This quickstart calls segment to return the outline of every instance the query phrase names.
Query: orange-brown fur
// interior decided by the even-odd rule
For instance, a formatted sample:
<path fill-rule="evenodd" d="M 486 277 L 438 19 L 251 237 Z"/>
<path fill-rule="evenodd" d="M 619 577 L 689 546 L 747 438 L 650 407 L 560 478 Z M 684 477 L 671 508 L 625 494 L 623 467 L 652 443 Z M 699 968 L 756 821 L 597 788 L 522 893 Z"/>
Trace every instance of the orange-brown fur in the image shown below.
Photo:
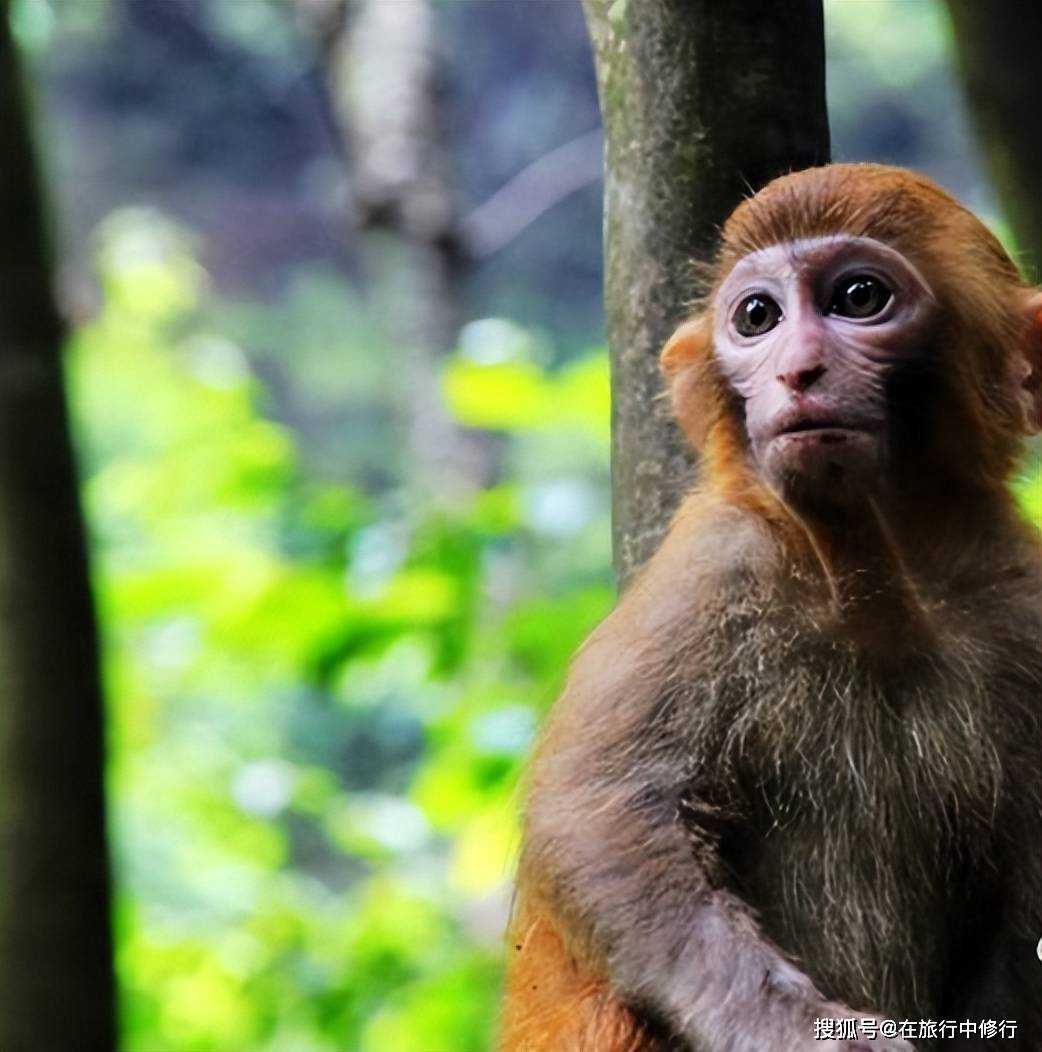
<path fill-rule="evenodd" d="M 968 210 L 923 176 L 882 165 L 833 165 L 779 179 L 738 207 L 725 225 L 710 294 L 740 258 L 761 248 L 797 239 L 839 233 L 877 238 L 926 265 L 931 282 L 952 313 L 945 326 L 954 339 L 967 343 L 965 335 L 980 334 L 982 340 L 968 345 L 952 364 L 961 372 L 955 384 L 966 402 L 951 425 L 950 452 L 957 457 L 960 447 L 972 443 L 975 453 L 983 453 L 983 480 L 992 487 L 1004 485 L 1015 463 L 1021 431 L 1009 401 L 984 406 L 980 395 L 1004 390 L 1008 363 L 996 353 L 1019 340 L 1026 321 L 1010 311 L 1009 290 L 1024 284 L 1002 247 Z M 682 427 L 700 451 L 704 476 L 715 486 L 748 489 L 750 473 L 731 398 L 712 358 L 712 344 L 705 317 L 700 313 L 668 344 L 663 354 L 663 369 L 674 385 L 674 406 Z"/>
<path fill-rule="evenodd" d="M 957 394 L 934 456 L 957 469 L 966 462 L 981 466 L 979 475 L 963 481 L 994 493 L 1005 488 L 1019 447 L 1021 430 L 1008 382 L 1009 363 L 1000 352 L 1024 339 L 1025 320 L 1009 310 L 1011 291 L 1024 287 L 1004 251 L 970 214 L 931 183 L 911 173 L 874 165 L 841 165 L 784 177 L 741 205 L 726 223 L 712 281 L 716 287 L 740 258 L 760 248 L 797 239 L 841 232 L 880 239 L 917 261 L 950 310 L 939 338 L 961 341 L 952 388 Z M 610 977 L 599 954 L 575 933 L 572 919 L 561 913 L 535 867 L 527 860 L 522 868 L 511 930 L 501 1052 L 663 1052 L 663 1040 L 645 1029 L 640 1017 L 613 997 Z M 713 356 L 711 318 L 701 310 L 679 330 L 663 352 L 663 370 L 672 388 L 677 418 L 699 451 L 702 482 L 683 505 L 661 552 L 627 594 L 627 621 L 599 630 L 615 642 L 669 625 L 670 613 L 657 610 L 658 597 L 668 595 L 670 578 L 683 576 L 683 567 L 669 565 L 671 545 L 679 552 L 677 538 L 698 530 L 706 507 L 724 502 L 759 516 L 785 543 L 791 558 L 814 564 L 819 557 L 801 525 L 751 471 L 745 438 L 734 403 Z M 950 536 L 967 523 L 940 522 L 925 515 L 918 528 L 923 539 Z M 554 722 L 540 745 L 540 757 L 553 754 L 559 740 L 576 730 L 566 720 Z M 596 690 L 597 683 L 573 684 L 568 691 Z M 1042 374 L 1041 349 L 1033 367 Z"/>
<path fill-rule="evenodd" d="M 512 924 L 501 1045 L 503 1052 L 585 1052 L 602 1049 L 606 1052 L 661 1052 L 662 1047 L 645 1029 L 636 1016 L 612 995 L 608 981 L 589 970 L 589 965 L 567 950 L 563 934 L 548 909 L 521 909 Z"/>

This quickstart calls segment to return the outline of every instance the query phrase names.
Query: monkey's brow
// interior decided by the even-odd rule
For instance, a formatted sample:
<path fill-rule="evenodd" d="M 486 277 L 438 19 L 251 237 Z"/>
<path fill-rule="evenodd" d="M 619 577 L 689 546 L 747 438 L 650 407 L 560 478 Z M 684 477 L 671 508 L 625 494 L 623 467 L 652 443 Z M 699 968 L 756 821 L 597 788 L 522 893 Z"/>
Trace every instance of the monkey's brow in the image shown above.
<path fill-rule="evenodd" d="M 856 256 L 859 251 L 889 261 L 911 276 L 915 284 L 931 299 L 936 298 L 932 288 L 916 265 L 902 252 L 885 242 L 869 237 L 839 233 L 776 243 L 756 250 L 743 257 L 732 268 L 731 275 L 747 267 L 763 267 L 761 273 L 773 277 L 780 277 L 783 267 L 795 270 L 808 265 L 827 265 L 841 259 L 845 255 Z"/>
<path fill-rule="evenodd" d="M 819 260 L 807 259 L 808 256 L 823 255 L 827 261 L 831 256 L 846 250 L 852 251 L 858 247 L 873 248 L 881 243 L 869 239 L 840 234 L 778 243 L 757 249 L 738 260 L 731 269 L 730 275 L 739 274 L 750 268 L 755 268 L 761 275 L 781 278 L 787 273 Z"/>
<path fill-rule="evenodd" d="M 827 263 L 847 254 L 853 255 L 861 251 L 875 255 L 898 256 L 907 263 L 903 256 L 884 242 L 868 237 L 839 233 L 809 238 L 804 238 L 782 243 L 773 248 L 782 248 L 786 259 L 792 267 L 809 264 Z"/>

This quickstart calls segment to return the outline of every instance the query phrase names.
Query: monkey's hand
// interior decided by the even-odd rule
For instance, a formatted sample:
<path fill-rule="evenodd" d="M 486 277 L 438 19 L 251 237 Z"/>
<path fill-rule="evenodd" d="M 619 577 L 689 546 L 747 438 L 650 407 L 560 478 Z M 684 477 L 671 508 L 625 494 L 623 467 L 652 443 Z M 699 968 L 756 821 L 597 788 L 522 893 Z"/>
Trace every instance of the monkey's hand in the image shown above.
<path fill-rule="evenodd" d="M 916 1052 L 914 1045 L 902 1038 L 894 1036 L 888 1037 L 880 1036 L 872 1038 L 861 1036 L 855 1039 L 832 1039 L 814 1043 L 814 1048 L 828 1052 Z M 833 1002 L 823 1004 L 819 1017 L 832 1019 L 853 1018 L 860 1020 L 875 1020 L 877 1031 L 884 1021 L 873 1013 L 852 1011 L 845 1005 Z"/>
<path fill-rule="evenodd" d="M 906 1040 L 899 1038 L 861 1038 L 854 1040 L 831 1040 L 827 1042 L 816 1042 L 814 1048 L 823 1052 L 915 1052 L 915 1047 Z"/>
<path fill-rule="evenodd" d="M 816 1018 L 856 1015 L 850 1008 L 833 1004 L 761 929 L 754 907 L 739 895 L 718 849 L 727 806 L 716 801 L 713 785 L 696 786 L 685 768 L 687 745 L 668 736 L 676 725 L 692 718 L 688 712 L 671 714 L 671 706 L 686 704 L 685 697 L 645 689 L 636 675 L 619 676 L 618 645 L 610 624 L 583 649 L 557 707 L 531 775 L 519 885 L 528 896 L 538 895 L 576 961 L 606 981 L 616 1001 L 661 1026 L 688 1048 L 721 1052 L 821 1052 L 825 1042 L 814 1037 Z M 905 1041 L 885 1040 L 862 1045 L 862 1052 L 912 1052 Z M 642 611 L 638 620 L 646 627 L 653 613 Z M 849 1042 L 842 1052 L 855 1052 L 857 1044 Z"/>
<path fill-rule="evenodd" d="M 915 1052 L 915 1047 L 905 1040 L 898 1038 L 878 1038 L 872 1039 L 861 1038 L 854 1040 L 836 1040 L 825 1042 L 816 1042 L 814 1048 L 823 1052 Z"/>
<path fill-rule="evenodd" d="M 620 1002 L 658 1020 L 690 1049 L 738 1052 L 913 1052 L 911 1045 L 897 1039 L 839 1040 L 815 1036 L 815 1019 L 855 1017 L 851 1008 L 831 1002 L 761 929 L 752 907 L 730 888 L 711 837 L 693 840 L 688 826 L 677 819 L 677 789 L 666 781 L 671 773 L 643 764 L 634 775 L 599 778 L 596 759 L 581 755 L 560 749 L 540 768 L 540 778 L 530 796 L 522 871 L 529 892 L 538 888 L 552 915 L 580 954 L 590 956 Z"/>

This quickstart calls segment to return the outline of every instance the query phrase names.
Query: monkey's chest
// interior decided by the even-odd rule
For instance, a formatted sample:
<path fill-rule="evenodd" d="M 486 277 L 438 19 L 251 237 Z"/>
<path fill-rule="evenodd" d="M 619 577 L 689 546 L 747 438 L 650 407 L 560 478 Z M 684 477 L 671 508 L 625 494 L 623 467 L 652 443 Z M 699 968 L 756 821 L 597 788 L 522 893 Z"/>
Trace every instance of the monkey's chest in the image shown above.
<path fill-rule="evenodd" d="M 963 915 L 969 891 L 950 865 L 956 845 L 940 842 L 936 821 L 882 808 L 881 812 L 836 805 L 828 813 L 791 807 L 781 815 L 765 798 L 746 828 L 721 842 L 722 855 L 742 895 L 756 910 L 765 933 L 805 969 L 827 997 L 897 1017 L 928 1018 L 940 1010 L 946 971 L 953 945 L 951 918 Z"/>
<path fill-rule="evenodd" d="M 998 896 L 990 852 L 997 806 L 1004 806 L 1004 785 L 1035 784 L 1039 741 L 1035 708 L 1041 676 L 1036 637 L 1013 651 L 952 630 L 929 652 L 910 652 L 898 662 L 879 662 L 855 646 L 842 646 L 808 623 L 786 633 L 784 620 L 772 616 L 740 625 L 726 647 L 702 655 L 686 741 L 692 762 L 691 793 L 700 838 L 719 845 L 722 879 L 754 908 L 764 932 L 808 973 L 826 996 L 860 1008 L 908 1018 L 939 1018 L 954 960 L 980 950 L 981 939 L 966 937 L 967 918 L 997 919 L 988 909 Z"/>

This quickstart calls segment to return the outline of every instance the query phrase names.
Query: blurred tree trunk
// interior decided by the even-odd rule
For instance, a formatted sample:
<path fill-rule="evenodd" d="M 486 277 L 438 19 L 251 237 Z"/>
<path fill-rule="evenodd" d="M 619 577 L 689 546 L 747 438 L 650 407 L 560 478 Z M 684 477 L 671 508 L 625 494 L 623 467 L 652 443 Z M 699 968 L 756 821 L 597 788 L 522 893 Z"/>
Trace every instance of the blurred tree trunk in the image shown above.
<path fill-rule="evenodd" d="M 1042 5 L 1004 0 L 947 0 L 962 78 L 992 179 L 1019 246 L 1026 252 L 1025 268 L 1032 282 L 1042 281 L 1042 196 L 1039 192 L 1039 180 L 1042 175 L 1042 137 L 1038 133 L 1040 111 L 1042 107 L 1042 66 L 1039 55 L 1039 43 L 1042 39 Z"/>
<path fill-rule="evenodd" d="M 0 131 L 5 146 L 0 174 L 0 498 L 0 1049 L 12 1052 L 41 1049 L 107 1050 L 114 1046 L 114 994 L 103 780 L 103 716 L 94 617 L 65 402 L 60 354 L 62 330 L 51 293 L 51 262 L 45 245 L 43 210 L 5 1 L 0 8 Z"/>
<path fill-rule="evenodd" d="M 695 0 L 583 0 L 593 42 L 607 143 L 605 240 L 607 325 L 613 372 L 613 524 L 616 572 L 624 584 L 655 548 L 691 478 L 691 460 L 667 414 L 657 364 L 658 352 L 697 292 L 693 262 L 712 259 L 720 225 L 741 198 L 786 171 L 828 162 L 829 140 L 825 92 L 822 0 L 745 0 L 741 3 Z"/>
<path fill-rule="evenodd" d="M 307 20 L 316 28 L 333 102 L 351 161 L 354 220 L 361 236 L 368 297 L 377 318 L 387 321 L 390 348 L 399 367 L 396 385 L 408 434 L 410 458 L 421 489 L 449 497 L 490 481 L 498 459 L 492 435 L 461 430 L 448 416 L 439 394 L 440 358 L 455 347 L 462 319 L 461 278 L 467 260 L 453 188 L 451 155 L 447 146 L 430 0 L 298 0 Z"/>

